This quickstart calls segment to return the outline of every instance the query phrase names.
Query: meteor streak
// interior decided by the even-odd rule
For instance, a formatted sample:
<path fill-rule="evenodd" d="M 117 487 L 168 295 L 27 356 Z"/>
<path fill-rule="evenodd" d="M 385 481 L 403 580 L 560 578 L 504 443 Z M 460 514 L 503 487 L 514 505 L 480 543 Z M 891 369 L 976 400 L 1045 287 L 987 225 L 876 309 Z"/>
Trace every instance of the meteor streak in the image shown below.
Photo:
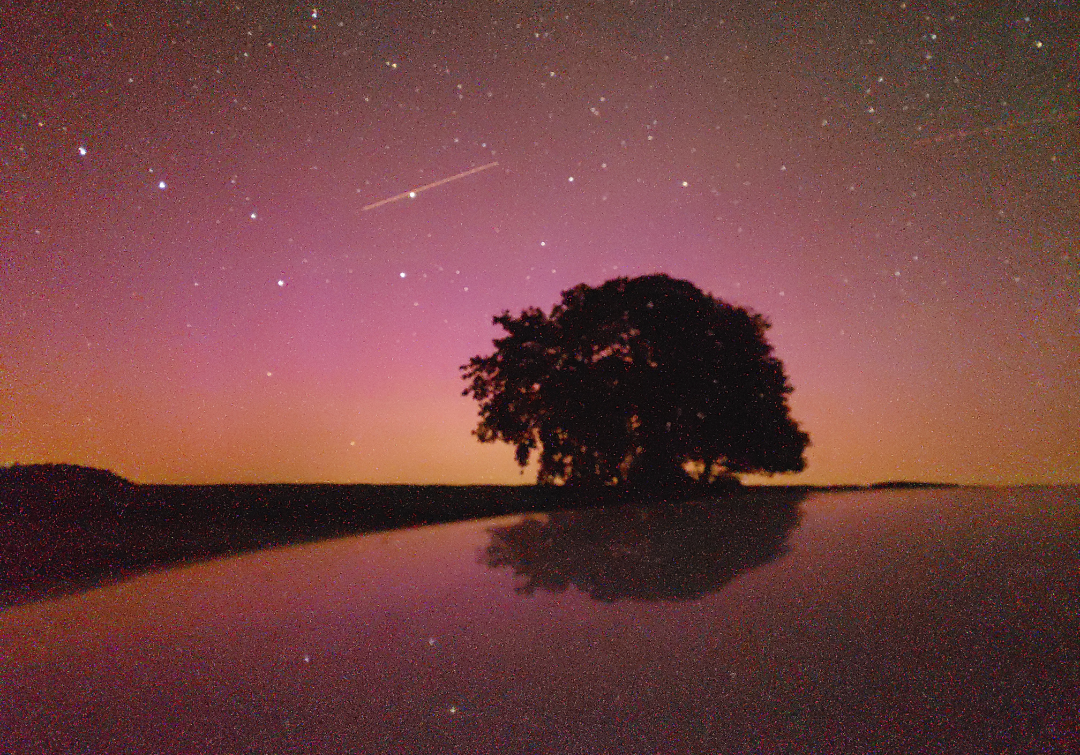
<path fill-rule="evenodd" d="M 499 165 L 497 161 L 492 162 L 428 184 L 423 185 L 401 193 L 364 206 L 360 210 L 367 211 L 383 205 L 397 201 L 406 198 L 414 198 L 420 192 L 454 181 Z"/>
<path fill-rule="evenodd" d="M 917 148 L 931 144 L 955 141 L 960 141 L 973 136 L 987 136 L 994 133 L 1009 131 L 1014 128 L 1044 123 L 1074 119 L 1078 118 L 1078 112 L 1059 113 L 1048 117 L 1028 120 L 1012 120 L 996 125 L 979 129 L 960 130 L 949 132 L 935 136 L 922 138 L 914 142 L 914 147 Z"/>

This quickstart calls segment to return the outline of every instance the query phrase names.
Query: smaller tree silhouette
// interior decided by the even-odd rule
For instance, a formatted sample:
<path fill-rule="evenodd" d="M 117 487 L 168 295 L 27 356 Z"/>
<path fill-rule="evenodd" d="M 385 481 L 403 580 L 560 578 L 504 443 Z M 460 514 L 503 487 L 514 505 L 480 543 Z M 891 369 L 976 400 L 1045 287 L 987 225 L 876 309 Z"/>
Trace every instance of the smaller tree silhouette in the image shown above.
<path fill-rule="evenodd" d="M 462 369 L 469 385 L 464 392 L 479 401 L 481 420 L 474 433 L 482 442 L 504 441 L 516 445 L 516 462 L 525 467 L 534 449 L 540 452 L 540 484 L 609 485 L 633 488 L 682 486 L 694 479 L 705 483 L 749 472 L 771 473 L 802 470 L 809 438 L 790 416 L 787 399 L 792 389 L 764 334 L 770 325 L 762 316 L 709 296 L 689 282 L 660 275 L 613 279 L 595 288 L 583 284 L 565 291 L 550 315 L 535 307 L 524 310 L 518 318 L 505 311 L 493 320 L 509 334 L 495 341 L 494 354 L 474 357 Z"/>

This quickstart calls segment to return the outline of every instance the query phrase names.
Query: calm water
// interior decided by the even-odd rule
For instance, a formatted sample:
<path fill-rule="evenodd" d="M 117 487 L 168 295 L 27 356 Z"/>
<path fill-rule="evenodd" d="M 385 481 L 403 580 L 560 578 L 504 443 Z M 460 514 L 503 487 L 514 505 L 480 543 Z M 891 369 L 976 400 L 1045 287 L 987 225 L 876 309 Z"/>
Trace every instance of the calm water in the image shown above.
<path fill-rule="evenodd" d="M 504 518 L 357 537 L 270 551 L 153 574 L 100 590 L 0 611 L 0 751 L 18 753 L 364 753 L 1080 752 L 1080 488 L 1028 488 L 823 493 L 735 516 L 716 506 L 638 507 L 560 515 Z"/>

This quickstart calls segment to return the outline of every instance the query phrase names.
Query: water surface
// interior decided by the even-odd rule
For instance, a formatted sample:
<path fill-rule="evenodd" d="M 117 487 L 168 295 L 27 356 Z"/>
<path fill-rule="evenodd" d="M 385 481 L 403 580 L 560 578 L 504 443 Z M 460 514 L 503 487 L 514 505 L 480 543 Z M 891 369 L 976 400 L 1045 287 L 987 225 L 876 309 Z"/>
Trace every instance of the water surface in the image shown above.
<path fill-rule="evenodd" d="M 507 517 L 354 537 L 278 549 L 150 574 L 96 591 L 0 610 L 0 749 L 17 753 L 613 752 L 628 753 L 780 752 L 1080 752 L 1080 488 L 1018 488 L 823 493 L 733 514 L 720 503 Z"/>

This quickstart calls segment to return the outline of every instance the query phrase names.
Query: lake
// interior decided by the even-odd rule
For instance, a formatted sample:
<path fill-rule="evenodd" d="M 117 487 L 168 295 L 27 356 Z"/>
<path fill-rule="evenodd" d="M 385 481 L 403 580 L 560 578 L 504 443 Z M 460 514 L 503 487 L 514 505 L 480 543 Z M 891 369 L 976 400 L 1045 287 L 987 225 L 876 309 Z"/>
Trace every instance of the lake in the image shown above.
<path fill-rule="evenodd" d="M 564 753 L 1079 752 L 1080 737 L 1080 487 L 881 490 L 750 497 L 738 512 L 726 501 L 512 516 L 365 535 L 269 550 L 146 574 L 105 588 L 0 610 L 0 751 L 15 753 Z"/>

